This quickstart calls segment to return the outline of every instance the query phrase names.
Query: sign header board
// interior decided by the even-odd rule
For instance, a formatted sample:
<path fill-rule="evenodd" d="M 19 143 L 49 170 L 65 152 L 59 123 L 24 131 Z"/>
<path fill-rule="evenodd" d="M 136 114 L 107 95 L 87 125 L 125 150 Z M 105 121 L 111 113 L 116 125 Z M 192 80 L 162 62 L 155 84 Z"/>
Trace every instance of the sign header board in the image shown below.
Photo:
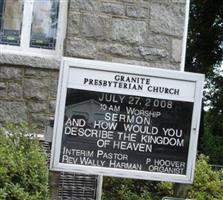
<path fill-rule="evenodd" d="M 62 63 L 58 91 L 51 164 L 51 170 L 99 174 L 103 175 L 143 179 L 190 183 L 193 179 L 193 175 L 196 153 L 202 94 L 204 75 L 189 73 L 113 63 L 86 60 L 69 58 L 64 58 Z"/>

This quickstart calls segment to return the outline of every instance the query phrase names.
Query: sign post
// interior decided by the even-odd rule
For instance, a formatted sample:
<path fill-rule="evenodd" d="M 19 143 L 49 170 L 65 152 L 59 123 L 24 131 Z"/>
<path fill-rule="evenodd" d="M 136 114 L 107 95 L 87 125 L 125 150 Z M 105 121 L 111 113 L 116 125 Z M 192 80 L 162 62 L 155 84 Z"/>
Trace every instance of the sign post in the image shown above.
<path fill-rule="evenodd" d="M 204 76 L 199 74 L 157 69 L 128 65 L 78 59 L 64 58 L 62 62 L 56 111 L 55 124 L 52 153 L 51 168 L 53 170 L 97 174 L 102 175 L 142 179 L 188 183 L 192 183 L 195 161 L 197 144 L 203 84 Z"/>

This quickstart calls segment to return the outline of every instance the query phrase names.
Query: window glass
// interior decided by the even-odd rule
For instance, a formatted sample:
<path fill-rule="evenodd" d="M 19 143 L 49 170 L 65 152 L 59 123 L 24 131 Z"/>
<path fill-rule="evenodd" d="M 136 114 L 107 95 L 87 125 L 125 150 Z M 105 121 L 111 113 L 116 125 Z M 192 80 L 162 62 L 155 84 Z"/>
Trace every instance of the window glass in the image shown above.
<path fill-rule="evenodd" d="M 32 23 L 31 34 L 30 47 L 40 48 L 49 49 L 55 49 L 56 41 L 58 19 L 59 5 L 59 0 L 35 0 L 33 10 Z"/>
<path fill-rule="evenodd" d="M 17 45 L 18 47 L 20 44 L 20 40 L 22 23 L 23 9 L 23 1 L 21 0 L 0 0 L 0 43 L 3 44 Z"/>

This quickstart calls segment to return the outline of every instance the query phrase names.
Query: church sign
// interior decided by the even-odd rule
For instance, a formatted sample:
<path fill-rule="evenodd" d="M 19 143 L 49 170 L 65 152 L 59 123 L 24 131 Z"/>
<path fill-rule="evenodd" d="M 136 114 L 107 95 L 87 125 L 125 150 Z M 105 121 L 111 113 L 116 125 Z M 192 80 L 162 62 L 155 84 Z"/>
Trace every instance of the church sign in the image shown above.
<path fill-rule="evenodd" d="M 61 67 L 54 130 L 51 166 L 51 170 L 96 174 L 110 176 L 124 177 L 153 180 L 189 183 L 193 180 L 200 116 L 203 82 L 204 76 L 200 74 L 189 73 L 177 71 L 165 70 L 129 65 L 69 58 L 64 58 Z"/>

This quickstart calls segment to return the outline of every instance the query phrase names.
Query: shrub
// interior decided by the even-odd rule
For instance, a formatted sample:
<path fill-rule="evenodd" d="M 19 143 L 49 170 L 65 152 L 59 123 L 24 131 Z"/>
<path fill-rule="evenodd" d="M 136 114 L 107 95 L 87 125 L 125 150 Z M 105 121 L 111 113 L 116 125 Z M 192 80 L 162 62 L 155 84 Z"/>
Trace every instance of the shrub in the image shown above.
<path fill-rule="evenodd" d="M 175 184 L 168 182 L 157 182 L 137 180 L 129 179 L 125 179 L 106 177 L 103 182 L 103 200 L 135 200 L 133 199 L 142 200 L 156 200 L 161 199 L 165 196 L 174 196 Z M 187 192 L 187 198 L 195 200 L 223 200 L 223 171 L 213 171 L 208 163 L 208 159 L 205 155 L 200 155 L 197 160 L 196 168 L 195 172 L 195 176 L 193 184 L 186 188 L 189 188 Z"/>
<path fill-rule="evenodd" d="M 208 158 L 203 155 L 200 155 L 198 160 L 197 161 L 195 173 L 195 178 L 192 186 L 188 193 L 188 197 L 193 199 L 200 200 L 208 199 L 209 200 L 223 200 L 223 171 L 213 171 L 208 163 Z"/>
<path fill-rule="evenodd" d="M 48 184 L 48 178 L 47 157 L 34 134 L 30 134 L 34 132 L 34 130 L 26 124 L 13 125 L 9 123 L 3 126 L 5 127 L 0 129 L 0 195 L 0 199 L 9 200 L 45 200 L 49 199 Z"/>
<path fill-rule="evenodd" d="M 139 193 L 133 190 L 132 186 L 135 186 L 133 185 L 130 187 L 129 183 L 134 183 L 129 179 L 124 179 L 125 181 L 123 182 L 128 182 L 128 184 L 126 185 L 122 185 L 118 184 L 117 186 L 121 186 L 115 191 L 113 189 L 114 193 L 110 192 L 109 196 L 107 193 L 108 191 L 102 196 L 102 200 L 153 200 L 153 198 L 151 198 L 151 194 L 150 193 L 146 191 L 141 191 L 143 192 Z M 107 179 L 108 181 L 108 176 Z M 119 180 L 121 179 L 116 179 Z"/>
<path fill-rule="evenodd" d="M 160 200 L 160 195 L 164 193 L 166 193 L 164 192 L 170 188 L 171 183 L 162 183 L 150 181 L 141 180 L 133 179 L 118 178 L 110 177 L 104 177 L 103 182 L 103 191 L 102 200 Z M 157 194 L 157 188 L 159 187 L 161 188 Z M 163 184 L 162 186 L 160 185 Z"/>

